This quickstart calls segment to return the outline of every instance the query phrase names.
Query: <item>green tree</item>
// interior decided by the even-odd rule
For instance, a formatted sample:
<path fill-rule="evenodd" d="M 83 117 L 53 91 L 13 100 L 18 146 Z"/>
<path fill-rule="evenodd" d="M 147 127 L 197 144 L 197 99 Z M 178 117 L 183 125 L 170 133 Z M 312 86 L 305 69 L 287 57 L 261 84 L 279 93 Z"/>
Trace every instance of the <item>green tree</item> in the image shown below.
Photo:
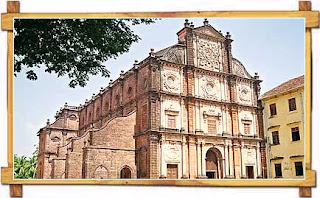
<path fill-rule="evenodd" d="M 116 58 L 120 55 L 129 51 L 130 46 L 134 43 L 139 41 L 140 37 L 133 32 L 131 27 L 137 25 L 154 23 L 154 19 L 15 19 L 14 24 L 14 70 L 15 76 L 24 69 L 27 78 L 31 80 L 37 80 L 38 77 L 34 69 L 44 67 L 44 71 L 50 73 L 54 72 L 59 77 L 67 75 L 70 79 L 69 86 L 73 88 L 77 86 L 85 87 L 90 75 L 96 75 L 100 74 L 104 77 L 109 77 L 109 72 L 102 63 L 110 59 Z"/>
<path fill-rule="evenodd" d="M 37 163 L 38 153 L 38 146 L 34 152 L 33 152 L 32 156 L 28 158 L 24 156 L 19 156 L 15 154 L 14 157 L 14 178 L 19 179 L 34 179 L 36 176 Z"/>

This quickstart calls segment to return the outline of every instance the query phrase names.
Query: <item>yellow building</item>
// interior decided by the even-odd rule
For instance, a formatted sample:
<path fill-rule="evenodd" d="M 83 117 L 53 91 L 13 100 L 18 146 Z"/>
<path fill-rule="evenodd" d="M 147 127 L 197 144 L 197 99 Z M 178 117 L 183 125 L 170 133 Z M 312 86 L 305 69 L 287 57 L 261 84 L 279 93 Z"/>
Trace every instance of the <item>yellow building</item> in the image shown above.
<path fill-rule="evenodd" d="M 290 80 L 278 86 L 262 95 L 262 100 L 264 104 L 264 124 L 267 143 L 267 154 L 268 177 L 271 178 L 303 178 L 305 173 L 304 166 L 305 168 L 304 161 L 304 75 Z"/>

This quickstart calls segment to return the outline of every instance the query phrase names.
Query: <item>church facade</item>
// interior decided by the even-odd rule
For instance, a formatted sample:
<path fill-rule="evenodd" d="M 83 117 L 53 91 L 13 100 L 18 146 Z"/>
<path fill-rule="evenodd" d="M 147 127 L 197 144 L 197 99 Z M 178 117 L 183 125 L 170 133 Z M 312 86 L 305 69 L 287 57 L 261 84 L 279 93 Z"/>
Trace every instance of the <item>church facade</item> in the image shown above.
<path fill-rule="evenodd" d="M 179 42 L 155 53 L 152 48 L 147 58 L 140 62 L 136 61 L 129 71 L 121 73 L 119 78 L 110 82 L 108 87 L 102 89 L 83 105 L 77 106 L 66 105 L 56 113 L 56 119 L 52 124 L 48 121 L 46 126 L 39 131 L 39 148 L 37 172 L 37 178 L 72 179 L 107 179 L 130 178 L 169 179 L 221 179 L 262 178 L 267 176 L 262 113 L 262 109 L 259 99 L 261 81 L 258 75 L 251 76 L 240 61 L 232 56 L 232 41 L 230 33 L 224 35 L 215 29 L 205 20 L 203 26 L 195 27 L 186 20 L 184 27 L 177 33 Z"/>

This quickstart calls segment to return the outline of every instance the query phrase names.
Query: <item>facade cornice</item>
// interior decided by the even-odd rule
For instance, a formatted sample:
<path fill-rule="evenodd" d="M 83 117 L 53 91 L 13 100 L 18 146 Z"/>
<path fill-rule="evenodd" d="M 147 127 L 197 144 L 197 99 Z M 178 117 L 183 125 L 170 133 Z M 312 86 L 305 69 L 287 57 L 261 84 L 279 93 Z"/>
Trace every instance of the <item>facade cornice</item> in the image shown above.
<path fill-rule="evenodd" d="M 224 100 L 211 100 L 195 96 L 191 95 L 185 95 L 181 93 L 182 94 L 173 93 L 165 91 L 161 91 L 158 93 L 162 96 L 169 96 L 176 97 L 180 99 L 182 98 L 184 99 L 188 98 L 189 100 L 200 101 L 210 103 L 216 103 L 222 105 L 227 105 L 237 107 L 241 107 L 248 108 L 257 109 L 260 107 L 256 106 L 246 105 L 238 103 L 228 101 Z"/>

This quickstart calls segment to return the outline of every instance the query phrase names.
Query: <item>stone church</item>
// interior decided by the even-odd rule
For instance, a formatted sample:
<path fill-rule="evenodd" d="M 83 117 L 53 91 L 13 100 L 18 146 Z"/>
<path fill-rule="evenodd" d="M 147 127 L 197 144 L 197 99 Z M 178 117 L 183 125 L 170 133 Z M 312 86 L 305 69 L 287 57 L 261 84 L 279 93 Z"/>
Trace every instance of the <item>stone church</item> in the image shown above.
<path fill-rule="evenodd" d="M 65 104 L 55 116 L 56 120 L 52 123 L 48 120 L 47 125 L 38 131 L 39 141 L 39 148 L 37 172 L 37 178 L 70 179 L 118 179 L 122 178 L 177 179 L 223 179 L 262 178 L 266 177 L 266 163 L 261 104 L 258 99 L 261 81 L 257 73 L 252 77 L 240 61 L 232 56 L 232 37 L 227 31 L 225 35 L 218 31 L 205 19 L 203 26 L 196 27 L 186 20 L 182 29 L 177 32 L 178 43 L 156 52 L 152 48 L 147 58 L 140 62 L 136 61 L 131 69 L 126 72 L 122 71 L 118 79 L 111 81 L 107 87 L 103 88 L 90 99 L 85 101 L 84 105 L 72 106 Z"/>

